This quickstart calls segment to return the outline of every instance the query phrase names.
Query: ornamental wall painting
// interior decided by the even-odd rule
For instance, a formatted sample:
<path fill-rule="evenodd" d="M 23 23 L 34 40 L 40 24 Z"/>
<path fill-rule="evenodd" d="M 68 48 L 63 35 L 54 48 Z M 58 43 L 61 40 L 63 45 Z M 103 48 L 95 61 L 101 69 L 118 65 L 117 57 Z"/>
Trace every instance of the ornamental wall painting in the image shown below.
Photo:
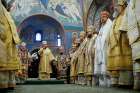
<path fill-rule="evenodd" d="M 84 20 L 85 29 L 86 31 L 87 26 L 92 25 L 94 27 L 96 27 L 96 31 L 99 31 L 100 25 L 100 13 L 102 10 L 106 10 L 110 12 L 111 16 L 112 19 L 112 15 L 114 11 L 114 0 L 92 0 L 91 4 L 89 8 L 86 9 L 88 9 L 87 12 L 85 21 Z"/>
<path fill-rule="evenodd" d="M 20 23 L 25 19 L 30 16 L 37 14 L 46 14 L 56 19 L 61 23 L 65 25 L 65 24 L 68 25 L 78 25 L 82 26 L 82 13 L 81 9 L 80 0 L 15 0 L 14 7 L 11 12 L 11 13 L 13 16 L 16 22 L 17 20 L 19 24 Z"/>
<path fill-rule="evenodd" d="M 61 21 L 63 23 L 68 23 L 66 22 L 70 23 L 74 23 L 78 24 L 82 23 L 82 18 L 81 14 L 82 14 L 81 12 L 80 5 L 77 0 L 56 0 L 58 1 L 54 0 L 49 0 L 48 3 L 47 10 L 50 15 L 55 17 Z"/>

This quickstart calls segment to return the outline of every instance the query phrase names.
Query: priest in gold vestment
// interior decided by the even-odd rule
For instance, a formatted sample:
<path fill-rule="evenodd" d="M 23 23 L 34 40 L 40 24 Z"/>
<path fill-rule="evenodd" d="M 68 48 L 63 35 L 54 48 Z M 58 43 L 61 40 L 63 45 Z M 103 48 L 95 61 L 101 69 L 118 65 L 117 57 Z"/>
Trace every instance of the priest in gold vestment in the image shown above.
<path fill-rule="evenodd" d="M 63 80 L 67 81 L 66 80 L 66 75 L 67 65 L 66 60 L 66 56 L 64 52 L 64 48 L 62 46 L 60 47 L 59 48 L 59 53 L 56 57 L 57 64 L 56 62 L 57 66 L 57 68 L 58 72 L 57 70 L 58 74 L 58 77 L 56 78 Z"/>
<path fill-rule="evenodd" d="M 71 83 L 79 84 L 78 83 L 78 71 L 77 73 L 78 69 L 78 54 L 79 50 L 78 52 L 79 44 L 79 39 L 76 39 L 74 42 L 76 43 L 73 45 L 72 46 L 74 50 L 72 54 L 71 55 L 71 62 L 70 63 L 71 67 L 70 71 Z"/>
<path fill-rule="evenodd" d="M 21 42 L 20 41 L 17 31 L 16 27 L 13 20 L 12 19 L 8 11 L 10 10 L 10 6 L 7 8 L 4 3 L 2 5 L 2 2 L 4 2 L 4 0 L 0 0 L 0 39 L 2 42 L 5 49 L 6 54 L 0 54 L 2 55 L 6 55 L 4 56 L 6 60 L 5 59 L 5 63 L 4 60 L 0 59 L 0 89 L 11 89 L 15 88 L 16 84 L 15 79 L 15 74 L 16 70 L 20 69 L 19 68 L 19 63 L 18 52 L 16 46 L 16 45 Z"/>
<path fill-rule="evenodd" d="M 108 55 L 107 70 L 110 72 L 111 80 L 112 85 L 119 86 L 117 85 L 122 86 L 131 86 L 133 84 L 133 80 L 132 67 L 133 66 L 132 63 L 132 50 L 129 44 L 129 39 L 128 41 L 127 32 L 125 32 L 127 31 L 120 29 L 126 25 L 127 24 L 123 24 L 122 20 L 124 19 L 122 18 L 125 18 L 127 3 L 127 1 L 125 0 L 118 0 L 118 10 L 119 14 L 114 21 L 109 37 L 109 41 L 107 42 L 109 42 L 108 51 Z"/>
<path fill-rule="evenodd" d="M 140 15 L 139 5 L 140 1 L 138 0 L 130 0 L 130 1 L 127 8 L 127 16 L 126 21 L 128 25 L 128 30 L 127 34 L 129 39 L 129 44 L 131 45 L 132 51 L 133 68 L 134 84 L 134 89 L 136 90 L 140 90 L 140 22 L 139 13 Z"/>
<path fill-rule="evenodd" d="M 52 73 L 52 69 L 51 62 L 52 62 L 56 59 L 55 58 L 50 49 L 48 48 L 47 41 L 42 41 L 42 45 L 43 44 L 41 49 L 40 47 L 40 50 L 38 52 L 40 56 L 39 71 L 39 79 L 42 80 L 50 80 L 50 74 Z"/>
<path fill-rule="evenodd" d="M 86 78 L 86 82 L 87 86 L 91 86 L 94 85 L 94 57 L 95 53 L 94 55 L 95 51 L 95 39 L 96 41 L 97 34 L 93 26 L 88 26 L 87 31 L 87 41 L 85 53 L 86 57 L 85 58 L 84 73 L 84 74 Z"/>
<path fill-rule="evenodd" d="M 136 90 L 140 90 L 140 37 L 136 40 L 138 41 L 136 41 L 130 46 L 132 46 L 132 50 L 133 54 L 132 52 L 133 56 L 132 55 L 133 58 L 133 70 L 134 74 L 133 72 L 134 76 L 134 89 Z M 139 26 L 140 24 L 140 19 L 139 21 Z M 139 28 L 140 30 L 140 25 Z"/>
<path fill-rule="evenodd" d="M 87 41 L 86 34 L 83 30 L 81 33 L 80 31 L 80 45 L 78 49 L 78 55 L 77 53 L 78 57 L 78 64 L 77 62 L 78 68 L 78 73 L 77 71 L 78 75 L 78 84 L 83 85 L 85 85 L 85 79 L 84 72 L 85 58 L 86 55 L 85 54 L 86 45 Z"/>
<path fill-rule="evenodd" d="M 28 75 L 28 67 L 30 63 L 32 60 L 31 56 L 26 46 L 26 44 L 27 43 L 23 42 L 19 45 L 18 52 L 18 53 L 20 60 L 20 65 L 21 63 L 20 69 L 17 73 L 17 82 L 18 80 L 20 84 L 21 83 L 25 82 L 26 79 L 27 81 Z"/>

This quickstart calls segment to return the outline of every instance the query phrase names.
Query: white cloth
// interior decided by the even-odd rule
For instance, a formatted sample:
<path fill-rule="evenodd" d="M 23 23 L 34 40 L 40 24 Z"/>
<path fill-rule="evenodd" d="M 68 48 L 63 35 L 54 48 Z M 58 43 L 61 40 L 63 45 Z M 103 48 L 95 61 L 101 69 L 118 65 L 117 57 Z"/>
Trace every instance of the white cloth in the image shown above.
<path fill-rule="evenodd" d="M 130 2 L 127 8 L 126 15 L 125 19 L 124 17 L 123 20 L 127 19 L 127 23 L 123 23 L 126 24 L 128 24 L 127 29 L 128 27 L 127 31 L 128 30 L 127 34 L 129 39 L 129 43 L 132 44 L 138 39 L 140 34 L 139 33 L 138 24 L 136 14 L 134 10 L 134 6 L 133 2 Z"/>
<path fill-rule="evenodd" d="M 128 23 L 125 24 L 128 24 L 128 30 L 127 34 L 129 39 L 129 42 L 131 46 L 132 50 L 132 56 L 133 60 L 135 60 L 140 59 L 140 51 L 139 53 L 140 49 L 140 33 L 139 28 L 140 26 L 138 21 L 139 19 L 137 16 L 137 11 L 138 13 L 137 9 L 138 11 L 137 7 L 138 9 L 138 4 L 137 4 L 139 0 L 130 0 L 130 3 L 128 5 L 126 14 L 128 15 L 126 16 L 127 18 Z"/>
<path fill-rule="evenodd" d="M 102 74 L 106 74 L 106 66 L 107 54 L 107 50 L 106 52 L 107 48 L 107 38 L 109 33 L 112 26 L 112 22 L 109 18 L 106 23 L 101 27 L 98 35 L 96 40 L 95 47 L 95 57 L 94 61 L 95 59 L 94 63 L 95 61 L 94 66 L 94 72 L 95 76 L 96 74 L 101 75 Z"/>

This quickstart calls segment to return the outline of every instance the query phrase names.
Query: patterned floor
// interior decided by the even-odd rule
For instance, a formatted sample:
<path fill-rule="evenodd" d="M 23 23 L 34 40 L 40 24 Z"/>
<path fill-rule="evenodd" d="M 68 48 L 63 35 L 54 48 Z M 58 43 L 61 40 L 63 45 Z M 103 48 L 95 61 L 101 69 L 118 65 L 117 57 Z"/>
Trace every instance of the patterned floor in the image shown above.
<path fill-rule="evenodd" d="M 9 92 L 10 93 L 140 93 L 140 92 L 127 89 L 111 88 L 106 88 L 92 87 L 88 87 L 76 85 L 66 85 L 62 84 L 60 85 L 18 85 L 16 89 L 16 90 Z"/>

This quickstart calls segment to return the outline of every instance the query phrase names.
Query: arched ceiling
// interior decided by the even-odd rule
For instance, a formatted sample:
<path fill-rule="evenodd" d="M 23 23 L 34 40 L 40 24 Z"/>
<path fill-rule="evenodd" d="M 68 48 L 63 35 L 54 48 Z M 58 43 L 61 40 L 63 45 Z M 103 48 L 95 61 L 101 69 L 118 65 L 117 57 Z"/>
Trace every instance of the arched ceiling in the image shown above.
<path fill-rule="evenodd" d="M 65 46 L 64 44 L 65 44 L 64 42 L 65 38 L 64 34 L 64 30 L 62 26 L 58 21 L 51 17 L 47 15 L 39 14 L 38 15 L 34 15 L 27 18 L 20 24 L 18 30 L 21 40 L 27 43 L 28 46 L 26 46 L 30 49 L 34 48 L 35 47 L 39 47 L 41 43 L 42 40 L 43 42 L 44 40 L 47 41 L 49 46 L 54 46 L 56 47 L 58 42 L 57 41 L 58 35 L 60 35 L 61 43 L 61 44 Z M 41 41 L 38 41 L 40 42 L 36 41 L 35 37 L 36 39 L 36 33 L 40 33 L 41 35 Z"/>
<path fill-rule="evenodd" d="M 13 18 L 17 20 L 15 21 L 19 24 L 26 18 L 32 15 L 37 14 L 46 14 L 56 19 L 62 24 L 65 26 L 82 26 L 82 19 L 81 4 L 81 0 L 15 0 L 15 2 L 14 7 L 11 12 L 13 17 L 15 17 Z"/>

